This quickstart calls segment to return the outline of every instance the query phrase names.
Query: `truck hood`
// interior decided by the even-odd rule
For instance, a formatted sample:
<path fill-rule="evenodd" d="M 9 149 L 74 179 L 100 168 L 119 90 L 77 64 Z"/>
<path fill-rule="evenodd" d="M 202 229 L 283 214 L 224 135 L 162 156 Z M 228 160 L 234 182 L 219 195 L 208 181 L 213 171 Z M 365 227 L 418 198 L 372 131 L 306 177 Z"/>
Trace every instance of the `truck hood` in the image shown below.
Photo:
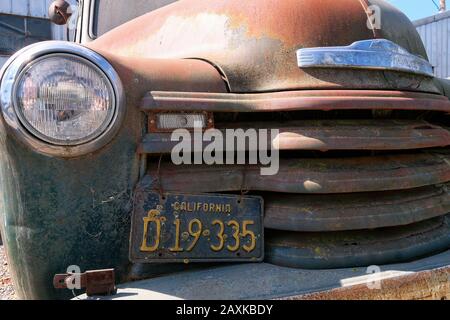
<path fill-rule="evenodd" d="M 214 66 L 223 75 L 231 92 L 259 92 L 306 89 L 387 89 L 438 92 L 433 83 L 432 78 L 397 72 L 358 70 L 302 69 L 297 66 L 296 51 L 301 48 L 332 46 L 346 46 L 356 41 L 379 38 L 393 41 L 413 54 L 426 58 L 426 53 L 419 35 L 407 17 L 397 9 L 382 0 L 225 0 L 206 1 L 202 0 L 181 0 L 158 10 L 151 12 L 120 26 L 87 45 L 96 51 L 127 58 L 152 59 L 194 59 L 203 60 Z M 379 6 L 381 15 L 381 29 L 369 28 L 367 11 L 369 6 Z"/>

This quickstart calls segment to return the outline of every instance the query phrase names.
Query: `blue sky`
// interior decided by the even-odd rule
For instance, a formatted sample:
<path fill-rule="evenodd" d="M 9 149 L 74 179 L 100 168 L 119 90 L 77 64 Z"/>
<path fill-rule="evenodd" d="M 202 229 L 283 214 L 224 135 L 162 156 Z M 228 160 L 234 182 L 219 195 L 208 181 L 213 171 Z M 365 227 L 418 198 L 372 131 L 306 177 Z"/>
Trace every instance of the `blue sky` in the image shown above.
<path fill-rule="evenodd" d="M 438 11 L 432 0 L 387 0 L 392 4 L 401 10 L 413 21 L 422 18 L 436 14 Z M 449 9 L 450 1 L 447 1 L 447 9 Z M 439 0 L 433 0 L 438 4 L 439 4 Z"/>

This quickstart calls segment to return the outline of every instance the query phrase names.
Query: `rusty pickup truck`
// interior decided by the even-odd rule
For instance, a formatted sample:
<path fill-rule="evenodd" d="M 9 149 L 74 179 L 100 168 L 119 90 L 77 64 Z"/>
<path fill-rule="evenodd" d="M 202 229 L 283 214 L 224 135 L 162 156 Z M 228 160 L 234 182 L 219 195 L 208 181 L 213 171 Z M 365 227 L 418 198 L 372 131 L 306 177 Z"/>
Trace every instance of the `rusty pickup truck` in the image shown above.
<path fill-rule="evenodd" d="M 180 298 L 193 299 L 291 299 L 348 298 L 371 299 L 444 299 L 450 294 L 450 131 L 450 81 L 436 78 L 420 37 L 407 17 L 384 0 L 153 0 L 81 0 L 75 5 L 57 0 L 50 9 L 53 22 L 71 25 L 72 42 L 41 42 L 22 49 L 7 62 L 0 73 L 0 226 L 16 290 L 21 299 L 69 298 L 83 286 L 89 295 L 117 292 L 110 299 Z M 207 160 L 196 156 L 210 147 L 206 136 L 211 144 L 224 136 L 225 149 L 217 144 Z M 241 133 L 249 142 L 229 150 Z M 181 136 L 186 148 L 176 156 Z M 270 159 L 275 172 L 264 172 Z M 258 154 L 261 161 L 245 161 Z M 228 151 L 225 162 L 221 150 Z"/>

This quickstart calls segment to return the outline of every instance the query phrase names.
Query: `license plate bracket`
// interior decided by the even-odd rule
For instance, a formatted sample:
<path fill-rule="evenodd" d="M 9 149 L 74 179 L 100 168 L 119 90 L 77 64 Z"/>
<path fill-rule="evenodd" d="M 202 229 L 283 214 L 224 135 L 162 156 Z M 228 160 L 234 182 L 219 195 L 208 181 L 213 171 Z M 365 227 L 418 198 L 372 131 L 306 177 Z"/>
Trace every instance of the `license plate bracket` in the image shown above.
<path fill-rule="evenodd" d="M 232 195 L 163 193 L 143 191 L 137 191 L 135 199 L 130 240 L 130 260 L 137 263 L 214 262 L 258 262 L 263 260 L 264 254 L 263 200 L 261 197 Z"/>

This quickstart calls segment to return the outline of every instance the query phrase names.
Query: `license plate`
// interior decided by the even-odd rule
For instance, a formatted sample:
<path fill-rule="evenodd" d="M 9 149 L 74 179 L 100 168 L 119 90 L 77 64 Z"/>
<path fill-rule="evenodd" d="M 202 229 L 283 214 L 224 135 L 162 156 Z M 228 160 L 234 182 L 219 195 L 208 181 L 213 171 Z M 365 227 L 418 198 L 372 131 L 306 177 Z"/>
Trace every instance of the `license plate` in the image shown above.
<path fill-rule="evenodd" d="M 262 197 L 206 194 L 200 195 L 191 195 L 183 194 L 146 192 L 138 194 L 133 214 L 130 247 L 130 261 L 135 262 L 201 262 L 262 261 L 264 253 L 263 238 L 263 201 Z"/>

